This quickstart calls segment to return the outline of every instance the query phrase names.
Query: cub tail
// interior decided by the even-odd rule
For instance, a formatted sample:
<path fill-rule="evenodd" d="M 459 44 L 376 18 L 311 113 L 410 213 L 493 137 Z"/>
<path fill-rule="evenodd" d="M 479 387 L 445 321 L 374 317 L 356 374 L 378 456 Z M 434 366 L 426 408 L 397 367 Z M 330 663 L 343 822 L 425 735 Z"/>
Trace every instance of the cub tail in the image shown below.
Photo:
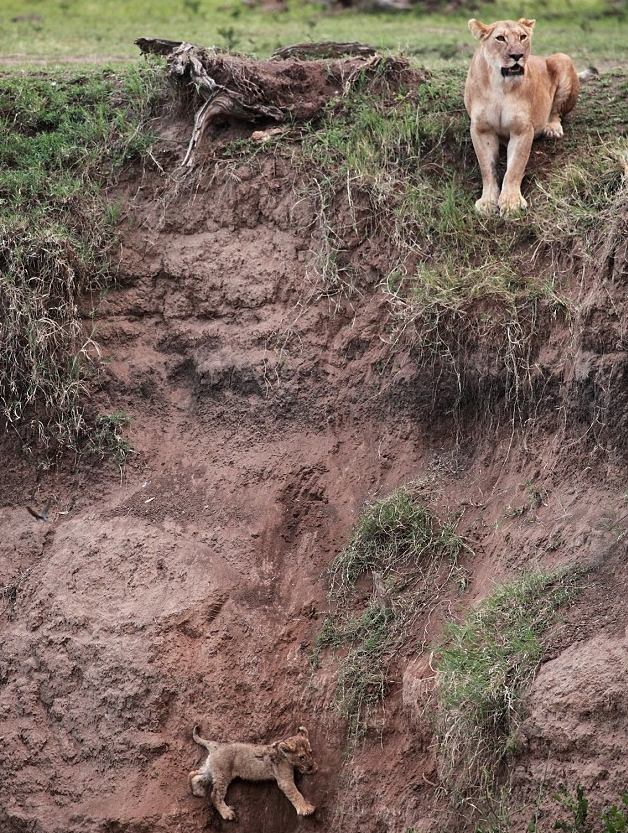
<path fill-rule="evenodd" d="M 200 725 L 194 725 L 192 735 L 194 741 L 198 744 L 202 746 L 209 752 L 211 752 L 215 746 L 215 742 L 208 741 L 201 737 L 199 733 L 200 729 Z"/>

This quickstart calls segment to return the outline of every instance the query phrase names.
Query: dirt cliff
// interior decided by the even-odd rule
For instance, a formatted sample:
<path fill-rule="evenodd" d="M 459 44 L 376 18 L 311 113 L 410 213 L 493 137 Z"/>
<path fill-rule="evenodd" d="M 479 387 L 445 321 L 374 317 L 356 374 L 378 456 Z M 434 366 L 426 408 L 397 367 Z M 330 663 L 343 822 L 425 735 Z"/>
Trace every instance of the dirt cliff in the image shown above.
<path fill-rule="evenodd" d="M 532 690 L 513 784 L 525 829 L 539 784 L 582 783 L 601 805 L 627 787 L 621 753 L 628 740 L 628 697 L 623 684 L 626 662 L 626 352 L 626 251 L 620 234 L 607 238 L 608 253 L 570 284 L 578 316 L 575 327 L 548 320 L 533 357 L 549 394 L 538 401 L 532 430 L 524 432 L 486 411 L 481 396 L 487 374 L 478 345 L 476 386 L 457 415 L 449 407 L 457 394 L 450 379 L 428 373 L 409 340 L 393 346 L 385 339 L 389 310 L 379 287 L 387 243 L 375 235 L 344 252 L 357 278 L 358 292 L 329 298 L 317 275 L 316 205 L 286 157 L 263 153 L 218 160 L 211 145 L 251 134 L 249 125 L 226 126 L 206 137 L 202 157 L 192 171 L 180 170 L 191 123 L 180 116 L 163 118 L 154 165 L 127 170 L 109 197 L 122 207 L 119 282 L 101 303 L 95 323 L 104 362 L 95 399 L 102 414 L 121 409 L 132 419 L 126 433 L 133 449 L 124 467 L 65 463 L 45 471 L 4 436 L 0 552 L 4 588 L 0 666 L 0 726 L 3 779 L 0 785 L 0 829 L 9 833 L 189 833 L 212 829 L 282 833 L 299 829 L 369 833 L 442 830 L 433 729 L 424 707 L 432 667 L 417 645 L 437 639 L 442 622 L 487 595 L 495 583 L 530 567 L 568 563 L 588 567 L 577 602 L 565 615 Z M 420 478 L 441 515 L 454 515 L 471 551 L 463 559 L 467 589 L 450 591 L 397 657 L 384 708 L 372 717 L 364 741 L 348 752 L 344 721 L 332 705 L 335 684 L 333 656 L 312 671 L 311 652 L 327 606 L 327 568 L 346 543 L 363 504 Z M 202 757 L 190 735 L 196 722 L 215 740 L 272 741 L 307 725 L 320 770 L 300 784 L 317 811 L 301 820 L 275 785 L 234 782 L 228 799 L 238 811 L 237 823 L 222 822 L 204 801 L 190 795 L 186 776 Z M 51 501 L 48 520 L 38 522 L 24 507 Z"/>

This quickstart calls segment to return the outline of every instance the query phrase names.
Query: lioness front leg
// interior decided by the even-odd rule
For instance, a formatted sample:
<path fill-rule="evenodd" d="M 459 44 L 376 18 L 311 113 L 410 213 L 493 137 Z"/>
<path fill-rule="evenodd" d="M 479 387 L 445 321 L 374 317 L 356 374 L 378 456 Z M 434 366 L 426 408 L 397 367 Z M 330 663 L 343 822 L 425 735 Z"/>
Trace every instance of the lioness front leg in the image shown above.
<path fill-rule="evenodd" d="M 481 198 L 475 202 L 475 208 L 478 213 L 485 216 L 497 213 L 500 191 L 497 176 L 497 165 L 499 153 L 499 140 L 496 134 L 490 130 L 483 130 L 472 123 L 471 128 L 471 137 L 480 168 L 483 188 Z"/>
<path fill-rule="evenodd" d="M 305 816 L 310 815 L 315 811 L 315 807 L 309 803 L 299 791 L 293 781 L 288 778 L 282 778 L 277 781 L 279 787 L 295 808 L 298 815 Z"/>
<path fill-rule="evenodd" d="M 236 817 L 234 809 L 226 804 L 225 800 L 228 784 L 217 780 L 212 791 L 211 796 L 212 802 L 218 811 L 223 820 L 234 821 Z"/>
<path fill-rule="evenodd" d="M 510 137 L 507 150 L 507 168 L 502 185 L 502 190 L 498 201 L 500 214 L 504 215 L 527 208 L 527 203 L 521 193 L 521 184 L 529 157 L 534 137 L 534 130 L 531 125 L 525 132 Z"/>

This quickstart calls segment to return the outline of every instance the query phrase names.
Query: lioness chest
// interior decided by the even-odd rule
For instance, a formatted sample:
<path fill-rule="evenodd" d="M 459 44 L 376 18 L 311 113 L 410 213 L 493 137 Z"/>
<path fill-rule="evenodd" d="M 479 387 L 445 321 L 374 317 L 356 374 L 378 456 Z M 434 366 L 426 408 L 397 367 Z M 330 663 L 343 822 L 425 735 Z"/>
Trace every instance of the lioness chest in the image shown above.
<path fill-rule="evenodd" d="M 548 121 L 550 114 L 556 86 L 551 82 L 545 59 L 529 56 L 524 77 L 505 78 L 486 67 L 486 72 L 480 72 L 480 77 L 484 76 L 484 84 L 479 88 L 477 82 L 478 72 L 473 76 L 471 69 L 465 88 L 465 106 L 473 124 L 481 131 L 494 131 L 502 141 L 507 142 L 511 136 L 524 133 L 532 126 L 535 136 L 540 135 Z M 472 76 L 475 80 L 473 84 L 468 81 Z M 480 56 L 475 56 L 474 60 L 481 60 Z"/>

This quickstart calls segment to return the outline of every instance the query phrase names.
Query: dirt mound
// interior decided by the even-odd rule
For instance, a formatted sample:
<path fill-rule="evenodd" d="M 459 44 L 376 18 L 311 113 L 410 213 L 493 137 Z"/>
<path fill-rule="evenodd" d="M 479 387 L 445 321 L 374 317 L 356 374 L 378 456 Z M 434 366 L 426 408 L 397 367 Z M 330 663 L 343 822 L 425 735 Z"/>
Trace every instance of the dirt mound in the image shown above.
<path fill-rule="evenodd" d="M 225 827 L 205 802 L 190 795 L 186 775 L 202 758 L 190 735 L 198 722 L 207 738 L 269 742 L 307 726 L 320 770 L 299 785 L 317 811 L 301 821 L 275 785 L 234 783 L 230 795 L 241 831 L 437 831 L 448 824 L 435 794 L 436 753 L 432 728 L 423 708 L 432 673 L 428 657 L 415 655 L 419 636 L 435 637 L 444 618 L 488 594 L 495 581 L 530 564 L 546 567 L 569 561 L 594 567 L 557 640 L 557 655 L 542 668 L 532 692 L 517 786 L 525 802 L 542 766 L 555 779 L 573 776 L 614 800 L 622 774 L 611 762 L 627 729 L 620 674 L 625 664 L 623 578 L 625 571 L 625 469 L 620 419 L 606 431 L 616 453 L 580 441 L 577 417 L 563 435 L 538 431 L 531 444 L 519 440 L 509 426 L 488 432 L 483 409 L 470 410 L 463 435 L 441 405 L 456 393 L 428 375 L 409 350 L 394 353 L 380 337 L 388 312 L 375 284 L 383 248 L 376 238 L 348 254 L 359 277 L 360 294 L 330 298 L 317 280 L 313 201 L 303 194 L 289 161 L 270 155 L 217 163 L 204 143 L 193 171 L 180 171 L 191 124 L 176 118 L 163 121 L 155 170 L 129 171 L 110 196 L 123 207 L 120 283 L 103 301 L 96 321 L 104 364 L 97 405 L 103 414 L 122 409 L 133 419 L 127 433 L 134 451 L 124 468 L 35 470 L 6 436 L 0 558 L 4 580 L 0 666 L 0 733 L 3 738 L 0 825 L 6 833 L 183 833 Z M 335 685 L 333 657 L 312 671 L 310 655 L 327 606 L 326 569 L 346 541 L 364 503 L 422 477 L 439 512 L 454 514 L 474 553 L 464 558 L 467 592 L 450 594 L 398 656 L 385 708 L 371 718 L 363 744 L 346 754 L 345 723 L 332 704 Z M 573 355 L 573 380 L 562 402 L 571 415 L 584 406 L 578 397 L 603 362 L 609 378 L 623 367 L 624 355 L 594 352 L 617 308 L 605 309 L 598 277 L 588 286 L 591 318 Z M 546 365 L 566 348 L 559 327 L 547 336 Z M 51 499 L 49 519 L 38 523 L 24 507 Z M 223 129 L 249 136 L 254 126 L 238 122 Z"/>
<path fill-rule="evenodd" d="M 538 802 L 538 784 L 546 781 L 551 784 L 582 785 L 589 799 L 591 815 L 598 814 L 611 799 L 614 804 L 625 791 L 627 775 L 621 752 L 626 742 L 626 716 L 628 712 L 624 683 L 628 658 L 625 634 L 612 635 L 614 629 L 575 643 L 541 668 L 528 699 L 528 716 L 521 729 L 523 755 L 515 773 L 515 787 L 529 807 Z M 546 798 L 541 811 L 547 822 L 556 817 L 556 810 Z"/>

